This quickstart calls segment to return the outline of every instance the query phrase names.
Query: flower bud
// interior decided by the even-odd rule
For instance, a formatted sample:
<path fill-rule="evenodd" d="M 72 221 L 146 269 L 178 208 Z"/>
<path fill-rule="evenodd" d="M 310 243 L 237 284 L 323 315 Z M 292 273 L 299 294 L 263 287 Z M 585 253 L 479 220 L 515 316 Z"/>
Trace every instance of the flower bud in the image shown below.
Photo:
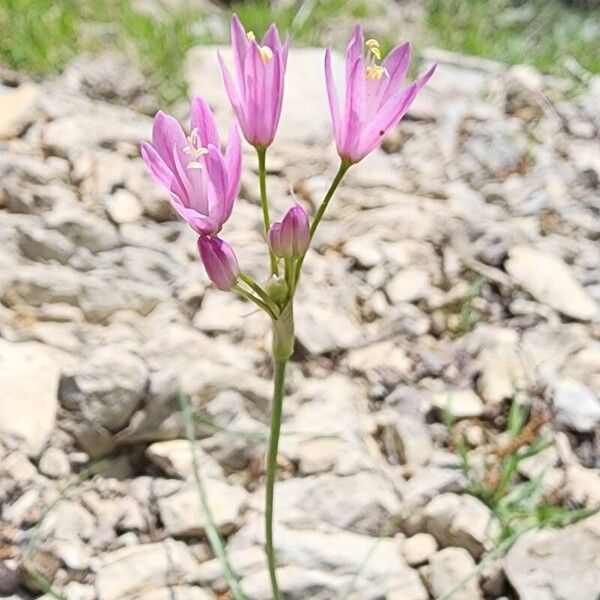
<path fill-rule="evenodd" d="M 309 246 L 310 240 L 310 233 L 309 220 L 305 210 L 298 204 L 289 209 L 281 222 L 277 222 L 272 225 L 268 232 L 268 240 L 271 250 L 275 256 L 283 258 L 300 258 L 305 254 Z"/>
<path fill-rule="evenodd" d="M 198 247 L 201 259 L 209 278 L 218 289 L 225 291 L 229 290 L 236 285 L 239 274 L 239 268 L 237 259 L 230 245 L 218 238 L 201 236 L 198 241 Z"/>
<path fill-rule="evenodd" d="M 288 299 L 289 294 L 289 290 L 284 278 L 273 275 L 266 283 L 265 289 L 270 298 L 279 306 L 284 306 Z"/>

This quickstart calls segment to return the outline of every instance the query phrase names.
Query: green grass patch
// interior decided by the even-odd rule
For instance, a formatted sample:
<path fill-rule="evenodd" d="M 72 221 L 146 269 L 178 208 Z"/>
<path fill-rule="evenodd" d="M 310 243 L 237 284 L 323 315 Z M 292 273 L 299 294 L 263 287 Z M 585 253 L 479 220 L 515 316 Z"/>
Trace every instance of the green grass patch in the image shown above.
<path fill-rule="evenodd" d="M 231 3 L 231 11 L 237 13 L 247 30 L 252 30 L 260 37 L 273 21 L 281 31 L 289 31 L 295 42 L 307 45 L 321 45 L 328 30 L 341 18 L 348 20 L 358 20 L 377 15 L 381 9 L 372 6 L 365 0 L 308 0 L 291 3 L 286 7 L 273 11 L 272 2 L 265 0 L 253 0 L 251 1 L 239 1 Z"/>
<path fill-rule="evenodd" d="M 495 541 L 498 547 L 509 545 L 523 533 L 535 527 L 563 527 L 589 516 L 596 511 L 587 509 L 573 510 L 560 505 L 546 498 L 544 492 L 544 471 L 528 480 L 523 480 L 518 471 L 519 466 L 522 461 L 537 455 L 551 445 L 550 441 L 539 432 L 545 421 L 540 415 L 529 415 L 527 410 L 515 396 L 507 416 L 506 429 L 507 440 L 503 445 L 499 445 L 483 457 L 484 469 L 474 467 L 467 442 L 462 435 L 454 441 L 462 462 L 462 468 L 468 483 L 468 491 L 487 505 L 498 520 L 500 527 L 499 535 Z M 452 415 L 445 418 L 447 425 L 451 426 L 453 422 Z"/>
<path fill-rule="evenodd" d="M 1 0 L 0 5 L 0 62 L 11 68 L 37 75 L 60 72 L 72 59 L 84 52 L 110 48 L 124 51 L 136 61 L 148 77 L 149 87 L 162 105 L 168 106 L 186 96 L 180 70 L 187 50 L 200 42 L 227 42 L 226 27 L 222 39 L 217 39 L 206 29 L 203 19 L 207 16 L 191 3 L 189 8 L 175 10 L 153 3 L 153 12 L 146 12 L 145 3 L 132 0 Z M 426 12 L 421 35 L 413 35 L 417 47 L 430 44 L 461 52 L 488 57 L 511 63 L 531 63 L 542 71 L 562 75 L 582 69 L 592 73 L 600 73 L 600 9 L 578 10 L 567 6 L 560 0 L 426 0 Z M 229 20 L 230 12 L 237 12 L 247 28 L 260 37 L 273 21 L 284 31 L 289 31 L 296 45 L 321 45 L 334 39 L 336 44 L 341 44 L 335 33 L 341 21 L 359 20 L 379 15 L 382 7 L 364 0 L 308 0 L 284 3 L 276 10 L 268 0 L 237 1 L 230 5 L 231 11 L 223 11 L 223 21 Z M 404 39 L 402 23 L 389 21 L 389 31 L 381 35 L 382 49 L 387 50 Z"/>
<path fill-rule="evenodd" d="M 496 59 L 510 64 L 529 63 L 546 73 L 564 75 L 569 72 L 568 61 L 574 60 L 590 73 L 600 73 L 600 8 L 583 10 L 567 6 L 560 0 L 428 0 L 427 25 L 431 41 L 446 49 Z"/>
<path fill-rule="evenodd" d="M 545 527 L 562 528 L 595 514 L 600 509 L 570 509 L 546 497 L 544 490 L 545 470 L 525 481 L 517 469 L 523 460 L 536 456 L 551 444 L 540 431 L 546 420 L 539 415 L 531 414 L 514 396 L 506 420 L 504 442 L 498 442 L 491 448 L 470 450 L 469 444 L 463 434 L 455 431 L 453 436 L 453 446 L 461 457 L 462 469 L 468 483 L 467 491 L 487 505 L 499 523 L 499 531 L 495 539 L 493 549 L 483 557 L 479 564 L 454 587 L 443 596 L 440 600 L 452 600 L 467 583 L 493 561 L 502 558 L 519 537 L 532 529 Z M 444 423 L 452 431 L 457 424 L 449 410 L 444 413 Z"/>
<path fill-rule="evenodd" d="M 59 72 L 74 58 L 84 52 L 92 52 L 107 48 L 123 51 L 134 58 L 148 77 L 149 86 L 160 102 L 168 105 L 186 95 L 181 75 L 183 60 L 188 49 L 204 40 L 194 29 L 204 15 L 196 9 L 174 11 L 163 8 L 156 14 L 137 10 L 130 0 L 3 0 L 0 4 L 0 61 L 12 68 L 36 75 Z"/>

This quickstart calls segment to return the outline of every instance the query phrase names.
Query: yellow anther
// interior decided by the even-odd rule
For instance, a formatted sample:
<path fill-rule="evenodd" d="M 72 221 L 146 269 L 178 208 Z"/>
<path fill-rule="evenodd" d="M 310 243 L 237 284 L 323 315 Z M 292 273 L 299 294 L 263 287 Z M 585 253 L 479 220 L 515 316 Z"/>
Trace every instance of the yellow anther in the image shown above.
<path fill-rule="evenodd" d="M 259 50 L 264 64 L 268 63 L 273 57 L 273 53 L 270 47 L 266 46 L 259 46 Z M 251 42 L 256 42 L 256 37 L 253 31 L 249 31 L 246 35 L 247 35 L 247 39 Z"/>
<path fill-rule="evenodd" d="M 368 39 L 365 44 L 368 50 L 377 60 L 381 60 L 381 53 L 380 46 L 378 41 L 374 39 Z"/>
<path fill-rule="evenodd" d="M 379 65 L 378 63 L 381 59 L 381 54 L 380 45 L 378 41 L 374 39 L 368 39 L 365 43 L 368 52 L 366 71 L 366 78 L 369 80 L 380 80 L 386 72 L 385 68 Z"/>
<path fill-rule="evenodd" d="M 382 78 L 385 72 L 385 69 L 379 65 L 371 64 L 372 65 L 367 65 L 366 70 L 366 78 L 369 80 L 378 80 Z"/>
<path fill-rule="evenodd" d="M 187 136 L 188 145 L 183 148 L 184 153 L 196 159 L 198 159 L 208 153 L 208 149 L 199 145 L 201 144 L 199 133 L 197 128 L 194 128 L 191 132 L 189 136 Z M 202 168 L 202 164 L 198 160 L 190 161 L 187 166 L 188 169 L 198 169 Z"/>
<path fill-rule="evenodd" d="M 260 52 L 262 59 L 265 64 L 269 62 L 273 57 L 273 53 L 269 46 L 263 46 L 261 47 L 260 48 Z"/>

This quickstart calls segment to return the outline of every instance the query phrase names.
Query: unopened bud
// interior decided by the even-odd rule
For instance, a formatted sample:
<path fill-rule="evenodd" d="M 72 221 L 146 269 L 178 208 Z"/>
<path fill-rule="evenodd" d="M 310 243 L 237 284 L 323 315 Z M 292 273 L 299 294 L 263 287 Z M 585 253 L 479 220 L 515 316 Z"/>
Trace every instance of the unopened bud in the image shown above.
<path fill-rule="evenodd" d="M 309 220 L 305 210 L 297 204 L 289 209 L 281 222 L 273 223 L 268 233 L 268 240 L 271 250 L 275 256 L 283 258 L 300 258 L 305 254 L 309 246 L 310 240 L 310 233 Z"/>
<path fill-rule="evenodd" d="M 229 290 L 235 286 L 238 280 L 239 270 L 237 259 L 230 245 L 219 238 L 201 236 L 198 241 L 198 247 L 202 262 L 205 268 L 209 278 L 218 289 L 225 291 Z"/>

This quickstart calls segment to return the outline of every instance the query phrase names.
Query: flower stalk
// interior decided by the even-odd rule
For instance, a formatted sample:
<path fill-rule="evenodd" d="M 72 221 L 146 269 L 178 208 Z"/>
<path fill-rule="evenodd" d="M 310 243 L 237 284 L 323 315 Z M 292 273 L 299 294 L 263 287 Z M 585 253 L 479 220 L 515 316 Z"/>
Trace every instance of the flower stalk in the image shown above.
<path fill-rule="evenodd" d="M 276 560 L 273 539 L 274 488 L 277 475 L 277 454 L 281 425 L 285 379 L 285 374 L 287 359 L 280 359 L 274 358 L 274 376 L 273 401 L 266 467 L 266 475 L 267 479 L 266 487 L 265 522 L 265 550 L 272 591 L 273 600 L 281 600 L 281 595 L 279 589 L 276 572 Z"/>
<path fill-rule="evenodd" d="M 258 167 L 260 194 L 260 201 L 263 218 L 264 230 L 265 235 L 267 235 L 271 225 L 266 184 L 266 148 L 257 146 L 256 149 L 258 160 Z M 269 253 L 271 269 L 271 273 L 274 275 L 278 275 L 278 260 L 269 248 Z"/>
<path fill-rule="evenodd" d="M 342 159 L 340 166 L 330 186 L 317 211 L 310 228 L 310 240 L 311 242 L 328 206 L 335 192 L 339 186 L 344 176 L 352 165 L 348 162 Z M 306 254 L 304 254 L 296 263 L 293 279 L 295 288 L 297 286 Z"/>

